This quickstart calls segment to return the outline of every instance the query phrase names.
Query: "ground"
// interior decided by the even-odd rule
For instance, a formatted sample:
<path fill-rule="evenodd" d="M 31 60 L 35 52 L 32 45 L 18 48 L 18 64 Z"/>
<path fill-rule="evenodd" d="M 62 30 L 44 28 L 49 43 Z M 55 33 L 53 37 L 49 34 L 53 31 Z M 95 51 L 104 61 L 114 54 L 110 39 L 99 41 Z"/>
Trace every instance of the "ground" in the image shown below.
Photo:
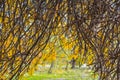
<path fill-rule="evenodd" d="M 70 69 L 68 70 L 53 70 L 53 73 L 49 74 L 48 75 L 47 71 L 42 72 L 36 71 L 33 75 L 29 75 L 27 74 L 21 79 L 24 80 L 97 80 L 97 76 L 95 75 L 94 74 L 91 70 L 87 69 Z"/>

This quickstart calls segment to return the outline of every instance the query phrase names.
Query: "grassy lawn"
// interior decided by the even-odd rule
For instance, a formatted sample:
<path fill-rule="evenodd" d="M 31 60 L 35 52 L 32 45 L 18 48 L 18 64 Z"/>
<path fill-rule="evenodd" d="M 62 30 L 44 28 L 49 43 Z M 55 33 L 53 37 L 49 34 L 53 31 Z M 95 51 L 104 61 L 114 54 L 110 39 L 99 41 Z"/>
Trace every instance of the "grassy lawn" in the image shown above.
<path fill-rule="evenodd" d="M 22 80 L 97 80 L 97 77 L 93 76 L 93 72 L 89 70 L 85 69 L 76 69 L 74 70 L 66 70 L 68 71 L 62 70 L 53 70 L 53 73 L 52 74 L 48 74 L 46 70 L 46 72 L 36 72 L 32 75 L 27 75 L 22 78 Z"/>

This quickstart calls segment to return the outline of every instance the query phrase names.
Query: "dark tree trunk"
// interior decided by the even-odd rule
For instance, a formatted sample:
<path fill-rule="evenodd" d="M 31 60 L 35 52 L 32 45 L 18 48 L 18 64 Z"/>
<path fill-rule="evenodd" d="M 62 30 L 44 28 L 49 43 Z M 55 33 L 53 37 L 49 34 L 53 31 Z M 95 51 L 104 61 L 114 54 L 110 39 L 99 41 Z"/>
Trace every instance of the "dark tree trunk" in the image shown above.
<path fill-rule="evenodd" d="M 71 61 L 71 69 L 74 69 L 75 67 L 76 60 L 73 58 Z"/>
<path fill-rule="evenodd" d="M 51 64 L 50 69 L 49 67 L 48 73 L 52 73 L 52 69 L 54 66 L 54 61 L 52 61 Z"/>
<path fill-rule="evenodd" d="M 81 66 L 81 64 L 79 60 L 79 69 Z"/>

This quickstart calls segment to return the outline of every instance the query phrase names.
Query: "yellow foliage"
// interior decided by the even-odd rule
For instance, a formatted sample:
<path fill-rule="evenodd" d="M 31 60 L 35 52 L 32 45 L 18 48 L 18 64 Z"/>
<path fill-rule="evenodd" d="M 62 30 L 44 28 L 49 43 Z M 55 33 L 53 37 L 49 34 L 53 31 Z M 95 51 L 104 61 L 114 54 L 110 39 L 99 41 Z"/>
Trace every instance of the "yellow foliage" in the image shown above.
<path fill-rule="evenodd" d="M 73 58 L 76 59 L 77 59 L 78 55 L 75 55 L 74 53 Z"/>
<path fill-rule="evenodd" d="M 75 54 L 79 54 L 79 48 L 78 45 L 75 49 Z"/>
<path fill-rule="evenodd" d="M 64 45 L 63 47 L 66 51 L 67 50 L 69 49 L 68 45 Z"/>
<path fill-rule="evenodd" d="M 68 49 L 72 49 L 74 45 L 72 41 L 69 45 L 68 43 Z"/>
<path fill-rule="evenodd" d="M 88 61 L 88 63 L 89 65 L 93 63 L 93 60 L 92 59 Z"/>
<path fill-rule="evenodd" d="M 52 61 L 56 60 L 56 53 L 52 53 L 51 58 L 52 56 Z"/>
<path fill-rule="evenodd" d="M 69 60 L 73 59 L 77 59 L 78 57 L 78 55 L 76 54 L 72 54 L 69 56 Z"/>
<path fill-rule="evenodd" d="M 2 22 L 2 17 L 0 17 L 0 22 Z"/>
<path fill-rule="evenodd" d="M 106 64 L 107 67 L 111 64 L 110 61 L 107 61 Z"/>
<path fill-rule="evenodd" d="M 97 35 L 99 36 L 97 37 L 101 37 L 103 33 L 100 31 L 99 31 Z"/>
<path fill-rule="evenodd" d="M 13 43 L 14 42 L 15 44 L 18 39 L 18 37 L 14 37 Z"/>
<path fill-rule="evenodd" d="M 9 57 L 11 57 L 13 53 L 13 50 L 11 49 L 8 54 Z"/>
<path fill-rule="evenodd" d="M 34 73 L 35 69 L 34 68 L 30 68 L 28 71 L 28 74 L 31 75 Z"/>
<path fill-rule="evenodd" d="M 84 49 L 82 49 L 81 52 L 81 54 L 84 54 Z"/>
<path fill-rule="evenodd" d="M 63 53 L 61 53 L 60 57 L 65 57 L 65 54 Z"/>

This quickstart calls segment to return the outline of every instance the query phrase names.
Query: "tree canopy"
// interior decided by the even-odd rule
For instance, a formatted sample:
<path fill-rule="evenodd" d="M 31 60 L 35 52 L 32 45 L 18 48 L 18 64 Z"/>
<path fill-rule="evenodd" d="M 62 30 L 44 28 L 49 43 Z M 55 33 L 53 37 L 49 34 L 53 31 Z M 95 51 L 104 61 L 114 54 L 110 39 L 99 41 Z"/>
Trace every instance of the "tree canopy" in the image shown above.
<path fill-rule="evenodd" d="M 93 65 L 93 70 L 97 73 L 99 74 L 101 80 L 119 80 L 120 78 L 120 0 L 0 0 L 0 79 L 10 79 L 10 80 L 19 78 L 26 72 L 27 72 L 32 64 L 30 63 L 34 63 L 36 59 L 37 56 L 39 60 L 41 57 L 43 61 L 50 58 L 51 61 L 55 60 L 58 51 L 55 51 L 55 48 L 58 48 L 68 57 L 72 55 L 72 58 L 76 59 L 76 58 L 80 57 L 80 62 L 82 63 L 86 63 L 89 65 Z M 71 54 L 65 53 L 67 52 L 68 48 L 71 53 Z M 55 56 L 51 58 L 50 57 L 50 56 Z"/>

